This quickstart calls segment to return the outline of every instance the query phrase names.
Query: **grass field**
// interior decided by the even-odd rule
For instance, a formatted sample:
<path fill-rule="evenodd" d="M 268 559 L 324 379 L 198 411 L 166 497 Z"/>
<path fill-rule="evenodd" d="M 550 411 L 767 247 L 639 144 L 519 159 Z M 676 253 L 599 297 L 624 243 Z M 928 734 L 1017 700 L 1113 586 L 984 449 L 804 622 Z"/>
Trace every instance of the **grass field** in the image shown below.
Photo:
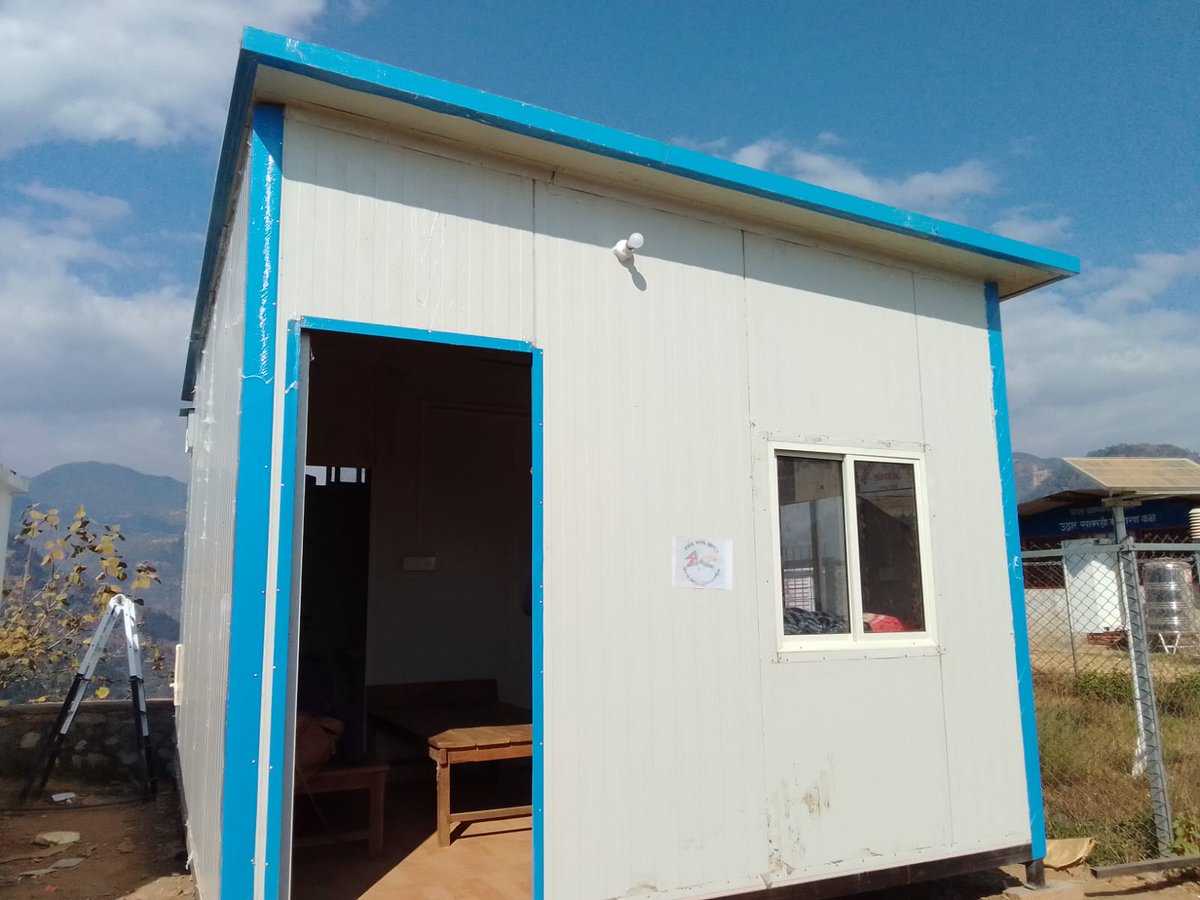
<path fill-rule="evenodd" d="M 1048 832 L 1050 837 L 1092 836 L 1098 841 L 1092 864 L 1125 862 L 1158 856 L 1146 778 L 1131 773 L 1136 744 L 1137 727 L 1127 655 L 1117 651 L 1103 651 L 1079 666 L 1080 658 L 1042 652 L 1034 654 L 1034 684 Z M 1200 658 L 1155 654 L 1153 665 L 1172 811 L 1182 833 L 1194 834 L 1200 821 Z"/>

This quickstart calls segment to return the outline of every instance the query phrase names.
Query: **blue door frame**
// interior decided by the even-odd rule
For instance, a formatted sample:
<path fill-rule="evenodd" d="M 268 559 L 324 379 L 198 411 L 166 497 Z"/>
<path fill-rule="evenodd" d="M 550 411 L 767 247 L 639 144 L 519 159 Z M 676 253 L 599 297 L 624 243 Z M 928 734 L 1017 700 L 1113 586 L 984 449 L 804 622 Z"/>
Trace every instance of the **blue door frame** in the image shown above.
<path fill-rule="evenodd" d="M 288 649 L 290 645 L 293 555 L 301 550 L 292 544 L 298 492 L 304 485 L 296 483 L 299 417 L 301 336 L 303 332 L 334 332 L 409 341 L 525 353 L 531 358 L 532 545 L 532 704 L 533 754 L 532 758 L 533 852 L 532 864 L 533 900 L 542 900 L 544 893 L 544 718 L 543 664 L 544 544 L 543 500 L 544 470 L 543 423 L 543 351 L 529 342 L 321 318 L 301 318 L 288 325 L 282 442 L 280 450 L 279 515 L 275 621 L 267 624 L 274 632 L 274 664 L 271 671 L 270 748 L 270 772 L 268 780 L 266 883 L 264 897 L 278 897 L 281 855 L 291 849 L 283 847 L 281 830 L 288 716 L 295 712 L 288 708 Z"/>

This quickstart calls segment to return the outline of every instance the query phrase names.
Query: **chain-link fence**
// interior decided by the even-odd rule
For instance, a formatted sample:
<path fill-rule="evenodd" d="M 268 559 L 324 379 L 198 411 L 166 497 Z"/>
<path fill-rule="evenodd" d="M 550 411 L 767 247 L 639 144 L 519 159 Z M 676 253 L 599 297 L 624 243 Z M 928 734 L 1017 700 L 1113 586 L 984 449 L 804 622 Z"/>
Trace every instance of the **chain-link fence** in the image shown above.
<path fill-rule="evenodd" d="M 1095 837 L 1097 844 L 1092 863 L 1126 862 L 1166 855 L 1200 831 L 1200 599 L 1197 566 L 1200 545 L 1185 543 L 1185 534 L 1146 536 L 1120 541 L 1111 536 L 1026 543 L 1022 557 L 1048 832 L 1051 837 Z"/>

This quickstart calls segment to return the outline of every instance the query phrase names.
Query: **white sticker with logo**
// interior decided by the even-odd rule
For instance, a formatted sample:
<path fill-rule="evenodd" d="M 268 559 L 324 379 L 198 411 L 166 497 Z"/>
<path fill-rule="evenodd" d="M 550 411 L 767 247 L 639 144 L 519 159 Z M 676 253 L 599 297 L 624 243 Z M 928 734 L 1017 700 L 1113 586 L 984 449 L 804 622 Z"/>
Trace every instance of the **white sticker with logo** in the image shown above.
<path fill-rule="evenodd" d="M 717 590 L 731 590 L 733 582 L 733 562 L 732 541 L 723 539 L 673 537 L 672 542 L 672 587 Z"/>

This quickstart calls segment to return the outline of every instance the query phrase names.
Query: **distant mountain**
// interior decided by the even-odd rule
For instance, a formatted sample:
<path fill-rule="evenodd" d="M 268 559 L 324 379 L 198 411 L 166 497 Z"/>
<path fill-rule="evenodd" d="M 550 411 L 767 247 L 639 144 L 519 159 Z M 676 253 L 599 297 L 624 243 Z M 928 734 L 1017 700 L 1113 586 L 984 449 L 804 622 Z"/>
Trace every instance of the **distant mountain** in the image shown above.
<path fill-rule="evenodd" d="M 57 508 L 66 519 L 82 504 L 92 522 L 119 526 L 125 539 L 119 546 L 127 564 L 150 562 L 157 570 L 162 583 L 144 592 L 143 633 L 168 656 L 164 673 L 147 673 L 148 693 L 152 696 L 167 695 L 167 676 L 173 666 L 174 645 L 178 641 L 183 562 L 183 543 L 186 509 L 186 485 L 172 477 L 147 475 L 123 466 L 92 462 L 59 465 L 31 479 L 30 494 L 14 498 L 13 520 L 7 529 L 10 536 L 19 528 L 23 511 L 35 502 L 42 511 Z M 11 578 L 22 570 L 26 558 L 19 548 L 11 547 L 6 570 Z"/>
<path fill-rule="evenodd" d="M 1096 482 L 1084 475 L 1060 458 L 1041 458 L 1028 453 L 1014 452 L 1013 456 L 1018 502 L 1023 502 L 1063 491 L 1099 487 Z M 1186 457 L 1200 462 L 1200 452 L 1169 444 L 1125 443 L 1090 451 L 1084 455 L 1091 457 Z"/>
<path fill-rule="evenodd" d="M 1166 444 L 1139 443 L 1135 444 L 1123 443 L 1088 452 L 1087 457 L 1123 457 L 1188 458 L 1200 463 L 1200 451 L 1189 450 L 1176 445 Z"/>
<path fill-rule="evenodd" d="M 147 475 L 123 466 L 96 462 L 79 462 L 57 466 L 31 479 L 30 493 L 23 499 L 26 504 L 38 502 L 43 509 L 58 507 L 65 513 L 73 512 L 77 505 L 83 505 L 93 520 L 114 524 L 135 519 L 183 524 L 187 491 L 186 484 L 171 477 Z"/>
<path fill-rule="evenodd" d="M 1097 486 L 1095 482 L 1080 473 L 1060 458 L 1041 458 L 1028 453 L 1014 452 L 1013 457 L 1018 499 L 1020 503 L 1033 499 L 1066 490 Z"/>

